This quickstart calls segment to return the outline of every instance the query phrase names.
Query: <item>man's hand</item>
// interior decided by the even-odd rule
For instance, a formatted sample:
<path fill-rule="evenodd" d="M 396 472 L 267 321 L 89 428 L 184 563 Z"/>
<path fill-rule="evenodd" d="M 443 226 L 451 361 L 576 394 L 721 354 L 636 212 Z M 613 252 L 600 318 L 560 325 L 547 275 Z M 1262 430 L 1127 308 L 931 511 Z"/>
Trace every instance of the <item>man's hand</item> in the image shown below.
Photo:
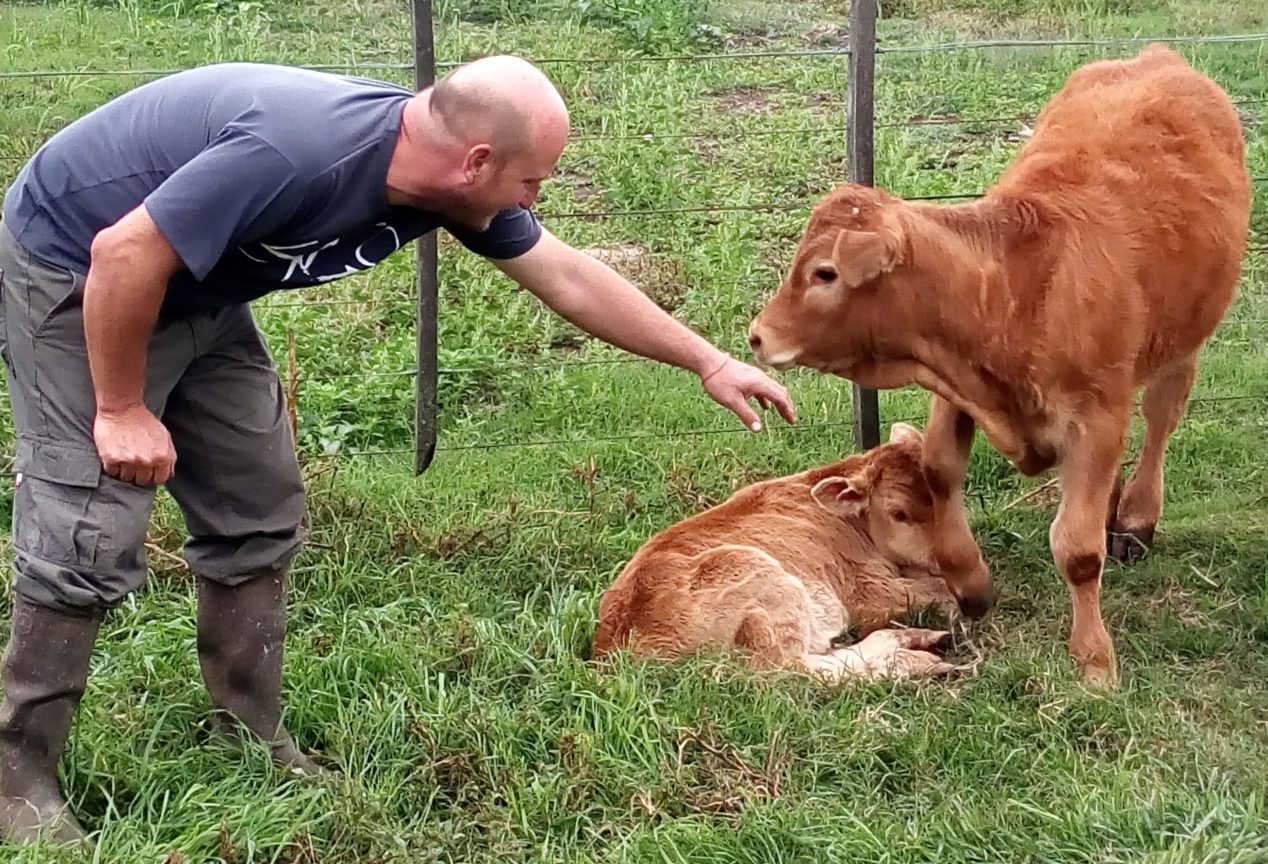
<path fill-rule="evenodd" d="M 756 398 L 763 409 L 768 409 L 773 403 L 787 423 L 794 423 L 796 419 L 794 406 L 786 390 L 755 367 L 743 363 L 729 356 L 717 369 L 702 376 L 702 384 L 709 395 L 720 404 L 732 411 L 754 432 L 760 431 L 762 427 L 761 421 L 748 403 L 749 398 Z"/>
<path fill-rule="evenodd" d="M 142 486 L 158 485 L 166 482 L 173 476 L 176 453 L 168 430 L 144 405 L 137 405 L 122 411 L 109 413 L 98 411 L 94 424 L 94 440 L 106 473 L 123 481 Z"/>

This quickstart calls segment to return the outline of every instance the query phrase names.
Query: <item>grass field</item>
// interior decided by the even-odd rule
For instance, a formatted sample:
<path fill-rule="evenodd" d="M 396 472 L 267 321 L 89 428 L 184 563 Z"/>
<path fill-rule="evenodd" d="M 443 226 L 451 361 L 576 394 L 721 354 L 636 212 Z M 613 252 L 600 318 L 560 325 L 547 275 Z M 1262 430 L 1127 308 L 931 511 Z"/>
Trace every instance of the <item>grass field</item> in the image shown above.
<path fill-rule="evenodd" d="M 107 621 L 64 769 L 77 811 L 99 835 L 100 862 L 832 862 L 1268 862 L 1268 255 L 1248 256 L 1242 295 L 1205 355 L 1194 403 L 1171 448 L 1167 507 L 1154 555 L 1136 567 L 1107 566 L 1103 609 L 1120 654 L 1122 688 L 1097 696 L 1081 689 L 1065 653 L 1070 603 L 1046 549 L 1053 499 L 978 440 L 968 484 L 975 526 L 1002 595 L 997 612 L 959 634 L 958 659 L 978 661 L 951 681 L 824 688 L 795 676 L 754 676 L 734 658 L 708 654 L 677 665 L 587 662 L 599 593 L 648 535 L 750 481 L 833 459 L 851 448 L 849 382 L 797 371 L 781 376 L 799 403 L 800 423 L 750 435 L 688 376 L 595 344 L 445 237 L 441 240 L 441 453 L 422 477 L 412 475 L 413 254 L 404 253 L 372 272 L 318 291 L 271 297 L 256 307 L 281 367 L 294 334 L 301 444 L 310 486 L 312 544 L 296 565 L 286 676 L 289 723 L 298 740 L 337 761 L 342 779 L 308 783 L 276 776 L 261 752 L 242 760 L 205 746 L 200 725 L 208 706 L 194 659 L 193 584 L 179 557 L 183 529 L 168 498 L 155 512 L 150 584 Z M 571 103 L 576 136 L 540 207 L 550 228 L 576 245 L 618 247 L 634 279 L 676 315 L 743 357 L 745 323 L 779 281 L 813 198 L 844 178 L 844 62 L 832 56 L 582 63 L 575 59 L 812 49 L 842 44 L 845 0 L 592 0 L 437 0 L 437 55 L 446 62 L 499 50 L 564 61 L 546 66 Z M 408 4 L 397 0 L 81 2 L 0 2 L 0 71 L 79 70 L 103 74 L 0 79 L 0 183 L 55 128 L 145 77 L 105 70 L 163 70 L 228 58 L 354 65 L 411 61 Z M 902 194 L 976 193 L 992 180 L 1019 145 L 1022 125 L 1081 61 L 1135 50 L 1118 45 L 883 54 L 878 60 L 876 182 Z M 894 0 L 878 28 L 884 46 L 1002 37 L 1095 37 L 1268 31 L 1268 8 L 1250 0 Z M 1268 41 L 1178 46 L 1242 103 L 1255 177 L 1268 177 Z M 925 416 L 927 396 L 909 389 L 880 395 L 883 422 Z M 774 204 L 786 209 L 639 215 L 627 211 Z M 1268 246 L 1268 183 L 1258 184 L 1254 244 Z M 61 861 L 54 851 L 0 849 L 0 862 Z M 408 69 L 368 72 L 408 83 Z M 6 400 L 1 444 L 12 452 Z"/>

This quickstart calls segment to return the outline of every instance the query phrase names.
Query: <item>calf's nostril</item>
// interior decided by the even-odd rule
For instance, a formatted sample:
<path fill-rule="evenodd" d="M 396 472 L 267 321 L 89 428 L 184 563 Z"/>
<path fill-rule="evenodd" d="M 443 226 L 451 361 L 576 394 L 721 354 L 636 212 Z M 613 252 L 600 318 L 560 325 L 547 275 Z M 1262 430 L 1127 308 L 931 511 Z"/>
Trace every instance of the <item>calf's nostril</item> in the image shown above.
<path fill-rule="evenodd" d="M 760 336 L 755 333 L 751 333 L 748 340 L 750 347 L 754 350 L 759 349 L 762 341 Z"/>

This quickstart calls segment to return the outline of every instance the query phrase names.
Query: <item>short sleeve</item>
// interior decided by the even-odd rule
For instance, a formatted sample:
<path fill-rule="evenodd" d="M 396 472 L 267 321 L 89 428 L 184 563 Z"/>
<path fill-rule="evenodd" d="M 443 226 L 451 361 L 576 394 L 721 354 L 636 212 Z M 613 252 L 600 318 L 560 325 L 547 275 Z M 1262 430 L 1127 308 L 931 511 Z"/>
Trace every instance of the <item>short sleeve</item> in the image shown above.
<path fill-rule="evenodd" d="M 147 196 L 144 203 L 158 227 L 177 252 L 195 279 L 203 280 L 229 248 L 273 232 L 300 209 L 304 191 L 293 165 L 275 148 L 251 133 L 229 127 L 198 155 L 184 164 Z"/>
<path fill-rule="evenodd" d="M 541 224 L 531 210 L 518 206 L 499 211 L 485 231 L 476 231 L 447 220 L 443 222 L 444 228 L 467 249 L 486 258 L 502 260 L 515 258 L 525 253 L 535 246 L 542 233 Z"/>

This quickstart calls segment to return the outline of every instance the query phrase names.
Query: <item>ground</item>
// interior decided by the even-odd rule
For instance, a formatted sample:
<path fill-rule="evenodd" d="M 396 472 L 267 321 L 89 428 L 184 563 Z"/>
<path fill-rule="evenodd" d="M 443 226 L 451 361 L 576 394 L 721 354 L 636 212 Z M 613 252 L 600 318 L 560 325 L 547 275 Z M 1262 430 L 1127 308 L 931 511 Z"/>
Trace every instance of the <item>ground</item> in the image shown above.
<path fill-rule="evenodd" d="M 587 661 L 599 593 L 649 534 L 752 480 L 833 459 L 851 449 L 849 384 L 804 371 L 783 374 L 802 415 L 793 429 L 775 418 L 756 436 L 704 396 L 692 377 L 593 344 L 447 238 L 442 239 L 440 453 L 425 475 L 412 475 L 413 255 L 402 254 L 370 275 L 258 303 L 259 318 L 294 393 L 311 500 L 312 545 L 297 563 L 286 670 L 289 723 L 299 741 L 336 759 L 345 779 L 318 785 L 275 776 L 260 752 L 242 760 L 204 746 L 199 725 L 207 708 L 193 652 L 193 585 L 180 560 L 181 525 L 164 497 L 153 526 L 150 585 L 107 621 L 65 768 L 77 810 L 101 836 L 101 861 L 542 862 L 1254 862 L 1268 860 L 1268 442 L 1268 256 L 1248 255 L 1242 295 L 1205 355 L 1193 406 L 1171 449 L 1167 509 L 1154 553 L 1140 566 L 1107 568 L 1103 604 L 1122 662 L 1122 689 L 1098 696 L 1081 688 L 1065 652 L 1070 605 L 1046 547 L 1053 498 L 978 441 L 968 482 L 974 524 L 999 581 L 998 611 L 956 636 L 965 671 L 949 681 L 825 688 L 793 676 L 755 676 L 734 658 L 711 654 L 676 665 Z M 745 357 L 744 324 L 780 280 L 813 198 L 844 178 L 844 61 L 846 2 L 437 0 L 437 57 L 446 62 L 503 49 L 542 59 L 573 107 L 576 137 L 540 206 L 554 232 L 613 261 L 683 320 Z M 223 2 L 0 2 L 0 182 L 55 128 L 154 71 L 228 58 L 339 65 L 408 83 L 412 56 L 408 4 L 396 0 Z M 906 195 L 974 194 L 991 181 L 1020 143 L 1027 120 L 1078 63 L 1135 49 L 1130 43 L 885 53 L 878 59 L 876 182 Z M 884 4 L 882 47 L 988 39 L 1254 33 L 1268 30 L 1264 5 L 1250 0 L 907 0 Z M 1241 104 L 1255 177 L 1268 177 L 1268 42 L 1179 44 Z M 881 394 L 882 420 L 923 419 L 928 397 L 913 389 Z M 1268 247 L 1267 182 L 1258 183 L 1254 245 Z M 57 861 L 52 852 L 0 850 L 0 862 Z M 749 59 L 662 59 L 739 52 L 766 54 Z M 10 73 L 52 70 L 89 74 L 15 78 Z"/>

